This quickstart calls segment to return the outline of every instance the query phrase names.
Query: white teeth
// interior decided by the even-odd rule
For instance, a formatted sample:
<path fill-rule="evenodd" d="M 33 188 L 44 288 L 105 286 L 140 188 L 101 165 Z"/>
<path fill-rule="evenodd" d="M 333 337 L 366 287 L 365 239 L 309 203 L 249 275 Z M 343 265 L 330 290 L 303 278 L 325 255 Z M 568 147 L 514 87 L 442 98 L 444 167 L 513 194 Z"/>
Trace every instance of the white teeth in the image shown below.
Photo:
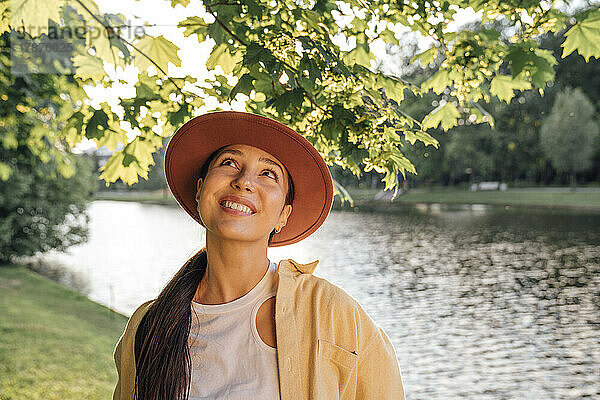
<path fill-rule="evenodd" d="M 248 213 L 252 213 L 252 210 L 248 207 L 244 205 L 237 203 L 229 201 L 225 201 L 224 204 L 225 207 L 237 210 Z"/>

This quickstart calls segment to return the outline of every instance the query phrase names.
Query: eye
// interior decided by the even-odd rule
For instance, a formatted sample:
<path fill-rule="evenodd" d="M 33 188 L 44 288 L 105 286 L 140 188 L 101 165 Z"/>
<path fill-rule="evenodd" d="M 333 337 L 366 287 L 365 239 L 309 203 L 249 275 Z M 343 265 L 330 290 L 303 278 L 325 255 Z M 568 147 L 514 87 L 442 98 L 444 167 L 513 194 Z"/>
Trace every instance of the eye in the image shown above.
<path fill-rule="evenodd" d="M 234 163 L 230 165 L 235 167 L 235 162 L 234 160 L 230 158 L 227 158 L 222 161 L 221 161 L 219 165 L 221 166 L 224 165 L 229 165 L 225 163 L 232 162 L 230 163 Z M 274 179 L 277 183 L 279 180 L 279 178 L 277 174 L 274 170 L 270 169 L 265 169 L 264 173 L 265 172 L 269 172 L 273 175 L 272 179 Z"/>
<path fill-rule="evenodd" d="M 272 176 L 273 174 L 273 179 L 276 181 L 278 181 L 278 177 L 276 173 L 272 170 L 270 169 L 266 169 L 265 172 L 271 172 Z"/>
<path fill-rule="evenodd" d="M 223 160 L 220 164 L 221 165 L 225 165 L 225 163 L 229 161 L 229 162 L 233 162 L 235 166 L 235 162 L 234 160 L 230 158 L 227 158 Z"/>

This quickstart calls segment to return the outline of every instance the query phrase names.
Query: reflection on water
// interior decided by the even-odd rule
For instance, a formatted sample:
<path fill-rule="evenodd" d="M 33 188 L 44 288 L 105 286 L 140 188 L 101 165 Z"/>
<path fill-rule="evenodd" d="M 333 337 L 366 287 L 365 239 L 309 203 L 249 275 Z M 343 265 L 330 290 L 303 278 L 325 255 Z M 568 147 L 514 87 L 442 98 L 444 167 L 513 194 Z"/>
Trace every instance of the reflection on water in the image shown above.
<path fill-rule="evenodd" d="M 407 206 L 393 214 L 353 212 L 333 212 L 322 227 L 310 237 L 294 245 L 268 250 L 271 259 L 293 258 L 300 262 L 321 261 L 314 273 L 335 283 L 353 295 L 389 336 L 397 349 L 408 399 L 563 399 L 598 398 L 600 385 L 600 213 L 472 207 Z M 95 201 L 91 207 L 91 243 L 72 249 L 70 258 L 73 268 L 87 269 L 93 289 L 90 297 L 127 314 L 147 299 L 155 297 L 168 279 L 203 243 L 203 229 L 178 208 L 104 201 Z"/>
<path fill-rule="evenodd" d="M 321 254 L 322 273 L 354 295 L 387 331 L 396 347 L 403 372 L 407 392 L 412 399 L 443 399 L 454 398 L 491 399 L 592 398 L 600 393 L 600 215 L 496 208 L 419 211 L 408 208 L 395 215 L 352 213 L 335 213 L 317 237 L 309 238 L 316 254 Z"/>

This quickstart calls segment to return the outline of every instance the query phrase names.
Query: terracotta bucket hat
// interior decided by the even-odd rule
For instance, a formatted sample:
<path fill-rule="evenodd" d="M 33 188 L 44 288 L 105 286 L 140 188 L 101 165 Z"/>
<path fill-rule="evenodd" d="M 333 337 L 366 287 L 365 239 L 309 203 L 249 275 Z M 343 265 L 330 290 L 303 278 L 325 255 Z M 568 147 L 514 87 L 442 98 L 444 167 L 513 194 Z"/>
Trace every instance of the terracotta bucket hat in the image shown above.
<path fill-rule="evenodd" d="M 164 164 L 166 181 L 173 195 L 179 204 L 193 219 L 202 224 L 195 199 L 196 185 L 201 167 L 211 154 L 221 147 L 236 144 L 250 145 L 261 149 L 273 155 L 286 167 L 292 179 L 294 187 L 294 196 L 291 213 L 286 224 L 279 233 L 274 233 L 269 247 L 275 247 L 287 245 L 298 242 L 315 232 L 325 220 L 331 209 L 333 198 L 333 184 L 331 175 L 323 158 L 310 142 L 290 128 L 272 119 L 247 112 L 223 111 L 208 113 L 194 118 L 186 123 L 171 137 L 166 150 Z"/>

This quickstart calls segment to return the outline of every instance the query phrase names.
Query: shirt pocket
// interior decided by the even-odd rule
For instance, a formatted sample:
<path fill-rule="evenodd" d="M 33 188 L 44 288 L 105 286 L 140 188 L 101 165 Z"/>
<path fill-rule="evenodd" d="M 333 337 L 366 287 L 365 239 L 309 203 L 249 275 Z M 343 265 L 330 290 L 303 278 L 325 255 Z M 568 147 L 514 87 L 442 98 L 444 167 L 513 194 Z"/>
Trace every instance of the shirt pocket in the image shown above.
<path fill-rule="evenodd" d="M 318 338 L 317 346 L 318 360 L 317 377 L 318 381 L 322 383 L 320 390 L 321 394 L 320 398 L 327 399 L 334 399 L 353 398 L 353 396 L 349 396 L 352 390 L 348 390 L 349 387 L 356 387 L 350 383 L 356 380 L 356 376 L 355 372 L 358 360 L 358 355 L 327 340 Z"/>

